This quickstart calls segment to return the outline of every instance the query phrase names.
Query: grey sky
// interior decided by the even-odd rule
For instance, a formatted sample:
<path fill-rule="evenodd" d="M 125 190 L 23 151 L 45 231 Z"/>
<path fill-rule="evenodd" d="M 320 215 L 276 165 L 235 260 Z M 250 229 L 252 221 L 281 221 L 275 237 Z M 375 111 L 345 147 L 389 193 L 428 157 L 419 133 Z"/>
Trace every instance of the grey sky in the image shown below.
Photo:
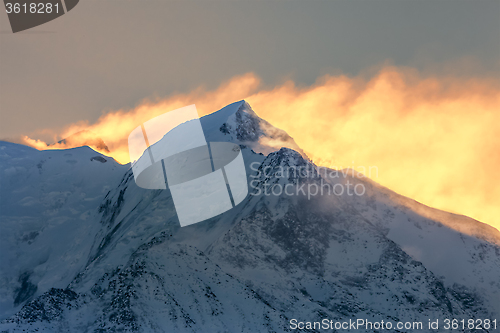
<path fill-rule="evenodd" d="M 175 92 L 186 92 L 202 84 L 211 88 L 232 77 L 251 71 L 262 77 L 266 85 L 274 85 L 289 77 L 300 84 L 309 85 L 320 75 L 343 73 L 353 75 L 389 60 L 394 65 L 413 66 L 425 72 L 453 71 L 456 75 L 500 75 L 500 1 L 422 0 L 326 1 L 314 0 L 170 1 L 82 0 L 71 12 L 53 21 L 23 33 L 11 34 L 5 11 L 0 14 L 0 138 L 11 138 L 43 128 L 55 128 L 80 120 L 95 121 L 104 110 L 132 107 L 146 97 L 170 95 Z M 456 65 L 463 59 L 473 59 L 476 65 Z"/>

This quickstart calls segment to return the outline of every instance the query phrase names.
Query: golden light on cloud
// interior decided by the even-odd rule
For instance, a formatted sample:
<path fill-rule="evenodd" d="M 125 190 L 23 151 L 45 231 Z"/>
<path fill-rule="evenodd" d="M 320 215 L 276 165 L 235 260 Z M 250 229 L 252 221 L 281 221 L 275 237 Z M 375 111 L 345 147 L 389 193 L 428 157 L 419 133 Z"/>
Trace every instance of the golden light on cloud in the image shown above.
<path fill-rule="evenodd" d="M 297 87 L 292 80 L 271 89 L 261 89 L 259 78 L 252 74 L 236 77 L 212 91 L 201 88 L 187 94 L 181 94 L 155 101 L 145 101 L 134 109 L 113 111 L 103 115 L 94 125 L 83 122 L 70 125 L 60 133 L 59 138 L 65 138 L 78 132 L 79 138 L 52 146 L 24 136 L 24 143 L 39 149 L 73 147 L 99 136 L 109 148 L 109 153 L 101 147 L 100 151 L 123 163 L 128 162 L 127 138 L 129 133 L 142 122 L 168 111 L 195 103 L 201 116 L 215 111 L 232 102 L 245 99 L 260 116 L 290 134 L 301 148 L 319 165 L 340 168 L 362 166 L 378 166 L 378 177 L 375 181 L 399 193 L 433 207 L 469 216 L 500 229 L 500 172 L 500 82 L 492 79 L 462 79 L 446 77 L 421 77 L 414 70 L 389 67 L 382 70 L 370 79 L 341 76 L 324 76 L 311 87 Z"/>

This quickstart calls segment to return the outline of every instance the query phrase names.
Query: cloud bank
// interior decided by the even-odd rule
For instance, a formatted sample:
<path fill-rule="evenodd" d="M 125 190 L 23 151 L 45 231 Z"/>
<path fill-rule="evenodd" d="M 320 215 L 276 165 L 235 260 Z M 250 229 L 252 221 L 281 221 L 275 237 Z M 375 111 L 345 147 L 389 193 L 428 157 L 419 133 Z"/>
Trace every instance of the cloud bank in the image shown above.
<path fill-rule="evenodd" d="M 201 116 L 215 111 L 234 101 L 246 99 L 261 117 L 290 134 L 301 148 L 319 165 L 337 168 L 364 166 L 377 166 L 379 174 L 375 181 L 399 193 L 431 206 L 472 217 L 500 229 L 500 208 L 497 201 L 500 196 L 500 176 L 498 169 L 500 162 L 500 80 L 482 78 L 472 79 L 424 76 L 409 68 L 386 67 L 369 77 L 323 76 L 313 86 L 299 87 L 291 79 L 273 88 L 263 87 L 260 79 L 251 73 L 233 78 L 212 91 L 202 87 L 185 94 L 178 94 L 161 99 L 145 100 L 133 109 L 112 111 L 103 115 L 93 124 L 83 121 L 72 124 L 53 134 L 56 141 L 78 133 L 78 140 L 74 139 L 52 145 L 26 136 L 22 138 L 22 142 L 38 149 L 60 149 L 73 147 L 94 141 L 96 135 L 104 141 L 109 151 L 92 147 L 124 164 L 129 161 L 127 139 L 130 132 L 141 123 L 164 112 L 195 103 Z"/>

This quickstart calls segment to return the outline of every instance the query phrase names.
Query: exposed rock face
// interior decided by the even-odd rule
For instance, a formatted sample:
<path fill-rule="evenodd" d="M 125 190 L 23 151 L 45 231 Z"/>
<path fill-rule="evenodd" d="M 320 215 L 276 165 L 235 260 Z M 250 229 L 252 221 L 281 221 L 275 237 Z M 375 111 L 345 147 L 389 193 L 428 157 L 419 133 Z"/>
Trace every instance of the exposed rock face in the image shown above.
<path fill-rule="evenodd" d="M 106 163 L 107 161 L 106 159 L 101 156 L 95 156 L 90 159 L 92 161 L 97 161 L 102 163 Z"/>
<path fill-rule="evenodd" d="M 29 149 L 21 152 L 26 160 L 0 160 L 4 169 L 12 168 L 20 178 L 28 174 L 46 187 L 45 177 L 58 182 L 57 194 L 45 205 L 15 197 L 4 204 L 10 206 L 1 220 L 22 222 L 10 227 L 10 253 L 21 259 L 12 268 L 13 274 L 1 277 L 10 284 L 0 291 L 11 298 L 13 313 L 6 311 L 0 330 L 18 331 L 77 332 L 277 332 L 290 331 L 290 320 L 309 321 L 363 319 L 375 321 L 422 321 L 426 325 L 428 319 L 461 318 L 498 318 L 500 311 L 499 293 L 500 257 L 499 237 L 493 232 L 488 240 L 480 235 L 467 235 L 453 226 L 454 215 L 424 207 L 414 208 L 402 197 L 368 180 L 347 175 L 334 178 L 313 171 L 318 169 L 301 153 L 289 148 L 282 148 L 265 155 L 255 152 L 266 147 L 262 139 L 274 132 L 285 143 L 293 140 L 258 117 L 246 103 L 239 102 L 201 119 L 208 141 L 230 141 L 240 144 L 246 165 L 251 194 L 239 205 L 225 213 L 200 223 L 180 228 L 169 190 L 144 190 L 135 185 L 131 170 L 112 161 L 97 163 L 91 161 L 87 150 L 74 151 L 71 157 L 64 151 L 39 152 Z M 348 181 L 366 186 L 366 193 L 361 196 L 304 193 L 295 189 L 310 189 L 316 186 L 344 184 Z M 460 225 L 469 224 L 471 230 L 483 230 L 479 221 L 460 219 Z M 93 207 L 83 207 L 83 200 L 72 200 L 76 192 L 80 198 L 95 198 Z M 293 194 L 273 195 L 271 188 L 293 188 Z M 28 213 L 48 217 L 46 222 L 34 223 Z M 32 211 L 19 213 L 23 206 L 18 202 L 31 203 Z M 77 180 L 74 173 L 86 173 L 86 182 Z M 41 253 L 55 244 L 61 242 L 56 251 Z M 46 160 L 40 172 L 33 161 Z M 67 174 L 70 183 L 60 182 L 61 174 Z M 70 158 L 74 164 L 52 162 Z M 86 218 L 80 225 L 71 216 Z M 98 189 L 91 187 L 96 182 L 101 183 Z M 29 269 L 35 273 L 24 275 Z"/>
<path fill-rule="evenodd" d="M 64 144 L 67 148 L 71 148 L 83 146 L 88 146 L 96 149 L 100 151 L 109 153 L 109 149 L 103 140 L 94 133 L 90 131 L 86 130 L 81 131 L 77 132 L 62 140 L 58 141 L 58 144 Z"/>

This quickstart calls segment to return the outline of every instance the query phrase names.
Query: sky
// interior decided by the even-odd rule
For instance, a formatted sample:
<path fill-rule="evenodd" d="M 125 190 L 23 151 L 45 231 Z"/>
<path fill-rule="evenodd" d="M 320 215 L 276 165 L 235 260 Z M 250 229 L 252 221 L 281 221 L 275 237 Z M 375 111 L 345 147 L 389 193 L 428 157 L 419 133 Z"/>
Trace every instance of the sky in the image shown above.
<path fill-rule="evenodd" d="M 500 216 L 491 195 L 500 194 L 489 179 L 498 167 L 498 146 L 494 136 L 500 72 L 500 1 L 424 0 L 323 1 L 319 0 L 144 1 L 128 0 L 83 0 L 67 15 L 28 31 L 12 34 L 5 12 L 0 15 L 0 139 L 27 143 L 23 136 L 51 143 L 76 130 L 102 123 L 107 114 L 123 114 L 136 111 L 145 105 L 175 100 L 180 95 L 182 101 L 205 103 L 207 113 L 242 98 L 248 98 L 257 113 L 288 132 L 318 160 L 345 166 L 352 163 L 383 166 L 379 182 L 403 194 L 436 207 L 469 215 L 500 228 L 493 215 Z M 335 122 L 330 129 L 323 126 L 322 134 L 309 133 L 282 118 L 299 119 L 301 114 L 316 114 L 319 123 Z M 356 126 L 356 139 L 335 121 L 339 115 L 353 115 L 340 124 L 364 124 L 368 118 L 372 127 Z M 422 190 L 422 180 L 429 172 L 418 174 L 423 168 L 438 175 L 438 185 Z M 420 154 L 408 148 L 419 146 L 416 142 L 440 143 Z M 460 176 L 460 167 L 480 175 L 474 184 Z M 474 207 L 461 210 L 457 205 L 457 195 Z M 391 96 L 391 100 L 379 100 L 377 96 Z M 341 143 L 348 149 L 339 149 L 335 142 Z M 464 153 L 456 153 L 465 146 Z M 412 116 L 402 117 L 401 112 Z"/>

